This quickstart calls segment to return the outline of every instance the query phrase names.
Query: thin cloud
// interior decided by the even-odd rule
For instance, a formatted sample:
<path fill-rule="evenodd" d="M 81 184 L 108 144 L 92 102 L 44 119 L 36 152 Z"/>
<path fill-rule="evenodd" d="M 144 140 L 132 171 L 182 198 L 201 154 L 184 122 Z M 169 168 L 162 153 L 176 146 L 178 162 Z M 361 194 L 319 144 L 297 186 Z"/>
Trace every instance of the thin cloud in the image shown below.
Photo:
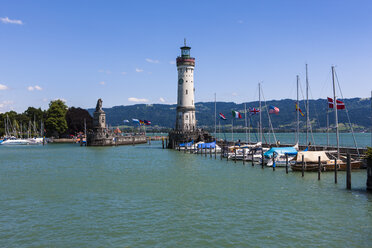
<path fill-rule="evenodd" d="M 0 108 L 3 108 L 10 105 L 14 103 L 13 101 L 2 101 L 0 104 Z"/>
<path fill-rule="evenodd" d="M 237 21 L 239 24 L 243 24 L 245 22 L 243 20 L 239 20 Z"/>
<path fill-rule="evenodd" d="M 128 100 L 128 101 L 133 102 L 148 102 L 148 99 L 143 99 L 145 98 L 140 99 L 142 98 L 129 97 Z"/>
<path fill-rule="evenodd" d="M 176 64 L 176 61 L 175 61 L 171 60 L 173 61 L 168 62 L 173 65 Z"/>
<path fill-rule="evenodd" d="M 12 24 L 23 25 L 23 23 L 21 20 L 17 20 L 13 19 L 15 20 L 10 19 L 7 17 L 0 17 L 0 21 L 5 24 Z"/>
<path fill-rule="evenodd" d="M 40 86 L 36 85 L 34 86 L 29 86 L 27 87 L 28 91 L 35 91 L 33 90 L 41 91 L 42 89 Z"/>
<path fill-rule="evenodd" d="M 128 73 L 126 72 L 121 72 L 122 75 L 126 75 Z"/>
<path fill-rule="evenodd" d="M 160 102 L 164 103 L 165 101 L 165 99 L 161 97 L 159 98 Z"/>
<path fill-rule="evenodd" d="M 99 69 L 98 72 L 100 73 L 104 73 L 108 75 L 112 73 L 110 70 Z"/>
<path fill-rule="evenodd" d="M 107 84 L 103 81 L 99 82 L 100 85 L 104 85 Z"/>
<path fill-rule="evenodd" d="M 134 70 L 139 73 L 145 71 L 143 69 L 137 68 Z"/>
<path fill-rule="evenodd" d="M 150 63 L 155 63 L 155 64 L 159 63 L 159 60 L 155 60 L 148 58 L 145 59 L 145 60 Z"/>
<path fill-rule="evenodd" d="M 233 91 L 232 96 L 238 96 L 238 93 L 234 92 Z"/>
<path fill-rule="evenodd" d="M 8 90 L 9 89 L 6 85 L 0 84 L 0 90 Z"/>

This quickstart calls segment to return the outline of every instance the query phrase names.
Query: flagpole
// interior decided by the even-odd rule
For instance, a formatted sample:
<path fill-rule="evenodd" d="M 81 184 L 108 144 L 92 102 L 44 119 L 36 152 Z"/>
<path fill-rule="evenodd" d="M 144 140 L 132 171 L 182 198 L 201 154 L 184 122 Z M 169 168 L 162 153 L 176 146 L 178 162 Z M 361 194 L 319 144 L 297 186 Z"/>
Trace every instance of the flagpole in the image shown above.
<path fill-rule="evenodd" d="M 234 145 L 233 131 L 233 124 L 234 116 L 232 119 L 232 141 Z"/>
<path fill-rule="evenodd" d="M 333 105 L 335 113 L 335 117 L 336 131 L 337 151 L 337 159 L 339 159 L 339 138 L 338 121 L 337 107 L 336 96 L 335 84 L 334 71 L 334 66 L 332 66 L 332 72 L 333 90 L 334 98 Z"/>
<path fill-rule="evenodd" d="M 247 114 L 246 103 L 244 103 L 245 115 L 245 129 L 246 139 L 246 143 L 248 143 L 248 139 L 247 128 Z"/>
<path fill-rule="evenodd" d="M 218 136 L 219 140 L 222 138 L 220 137 L 221 135 L 221 130 L 220 119 L 219 121 L 219 134 Z"/>
<path fill-rule="evenodd" d="M 250 132 L 251 122 L 250 121 L 250 117 L 249 115 L 248 122 L 248 139 L 249 145 L 251 143 Z"/>

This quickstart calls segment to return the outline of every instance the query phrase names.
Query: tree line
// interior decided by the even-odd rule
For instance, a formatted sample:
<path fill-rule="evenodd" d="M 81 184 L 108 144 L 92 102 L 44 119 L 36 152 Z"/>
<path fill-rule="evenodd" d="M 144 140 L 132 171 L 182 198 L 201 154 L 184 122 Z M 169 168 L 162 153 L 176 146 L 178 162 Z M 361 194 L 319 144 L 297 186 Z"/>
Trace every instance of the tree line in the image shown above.
<path fill-rule="evenodd" d="M 49 108 L 46 110 L 42 110 L 41 108 L 29 107 L 22 113 L 18 113 L 14 111 L 10 111 L 0 114 L 0 136 L 4 136 L 6 132 L 5 127 L 7 120 L 7 118 L 15 130 L 16 129 L 18 133 L 24 133 L 30 126 L 30 122 L 40 134 L 42 131 L 46 137 L 66 137 L 77 134 L 84 131 L 84 120 L 85 118 L 87 130 L 92 130 L 93 120 L 87 110 L 81 108 L 69 107 L 61 100 L 54 100 L 49 103 Z"/>

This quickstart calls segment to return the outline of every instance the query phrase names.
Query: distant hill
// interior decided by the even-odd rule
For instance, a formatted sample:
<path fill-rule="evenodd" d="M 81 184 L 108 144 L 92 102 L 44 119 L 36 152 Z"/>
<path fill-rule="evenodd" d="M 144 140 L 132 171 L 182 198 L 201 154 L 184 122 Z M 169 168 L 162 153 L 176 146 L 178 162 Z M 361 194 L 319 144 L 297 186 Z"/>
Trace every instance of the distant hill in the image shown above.
<path fill-rule="evenodd" d="M 131 121 L 132 118 L 150 120 L 154 126 L 173 128 L 175 124 L 176 110 L 176 105 L 156 104 L 138 104 L 127 106 L 118 106 L 103 109 L 106 113 L 107 123 L 112 126 L 123 125 L 123 120 L 127 119 Z M 269 127 L 268 116 L 266 108 L 272 105 L 278 107 L 281 112 L 277 115 L 270 115 L 274 129 L 290 130 L 296 128 L 296 120 L 295 101 L 290 99 L 284 99 L 282 100 L 272 100 L 262 104 L 262 119 L 264 127 Z M 371 104 L 370 99 L 352 98 L 350 99 L 343 99 L 347 108 L 351 122 L 357 130 L 369 129 L 371 122 Z M 321 129 L 326 127 L 326 121 L 327 101 L 323 99 L 309 100 L 310 119 L 313 129 Z M 195 104 L 196 110 L 196 116 L 199 127 L 214 127 L 214 102 L 200 102 Z M 221 125 L 231 125 L 231 111 L 234 110 L 244 113 L 244 103 L 238 104 L 231 102 L 217 102 L 217 115 L 220 111 L 229 119 L 226 121 L 221 121 Z M 348 124 L 348 120 L 346 110 L 338 110 L 339 123 Z M 259 108 L 259 101 L 245 103 L 248 108 Z M 259 120 L 258 114 L 251 117 L 253 127 L 257 127 Z M 234 126 L 244 126 L 244 114 L 242 119 L 238 120 L 234 120 Z M 306 118 L 300 115 L 300 127 L 305 128 Z M 329 123 L 334 125 L 334 114 L 332 110 L 329 115 Z M 304 101 L 300 101 L 300 106 L 301 110 L 306 113 Z M 87 109 L 91 115 L 95 109 Z"/>

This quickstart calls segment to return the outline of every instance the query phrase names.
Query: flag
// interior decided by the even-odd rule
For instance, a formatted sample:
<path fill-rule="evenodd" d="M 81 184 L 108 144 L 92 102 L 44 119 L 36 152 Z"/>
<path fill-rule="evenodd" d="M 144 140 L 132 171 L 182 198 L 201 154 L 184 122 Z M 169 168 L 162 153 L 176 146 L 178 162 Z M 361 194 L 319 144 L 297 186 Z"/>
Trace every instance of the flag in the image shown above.
<path fill-rule="evenodd" d="M 223 120 L 227 120 L 227 118 L 221 113 L 219 113 L 220 118 Z"/>
<path fill-rule="evenodd" d="M 260 110 L 255 108 L 251 109 L 249 107 L 249 111 L 251 115 L 254 115 L 260 112 Z"/>
<path fill-rule="evenodd" d="M 125 120 L 122 122 L 126 123 L 129 123 L 129 120 Z"/>
<path fill-rule="evenodd" d="M 303 112 L 302 111 L 298 106 L 296 102 L 295 107 L 296 105 L 296 111 L 299 111 L 302 116 L 304 116 Z"/>
<path fill-rule="evenodd" d="M 151 121 L 144 120 L 144 124 L 147 125 L 151 125 Z"/>
<path fill-rule="evenodd" d="M 232 113 L 233 117 L 237 119 L 241 119 L 242 117 L 240 113 L 241 112 L 235 111 L 233 109 Z"/>
<path fill-rule="evenodd" d="M 269 106 L 269 114 L 276 114 L 276 116 L 279 112 L 279 108 L 274 106 Z"/>
<path fill-rule="evenodd" d="M 336 103 L 337 109 L 345 109 L 345 105 L 344 102 L 340 101 L 341 100 L 336 100 Z M 333 108 L 332 109 L 334 108 L 333 102 L 333 99 L 328 97 L 327 100 L 328 98 L 328 104 L 329 108 Z"/>
<path fill-rule="evenodd" d="M 143 120 L 139 120 L 140 125 L 143 125 L 144 123 L 144 121 Z"/>
<path fill-rule="evenodd" d="M 137 119 L 132 119 L 132 121 L 136 123 L 140 123 L 141 122 Z"/>

